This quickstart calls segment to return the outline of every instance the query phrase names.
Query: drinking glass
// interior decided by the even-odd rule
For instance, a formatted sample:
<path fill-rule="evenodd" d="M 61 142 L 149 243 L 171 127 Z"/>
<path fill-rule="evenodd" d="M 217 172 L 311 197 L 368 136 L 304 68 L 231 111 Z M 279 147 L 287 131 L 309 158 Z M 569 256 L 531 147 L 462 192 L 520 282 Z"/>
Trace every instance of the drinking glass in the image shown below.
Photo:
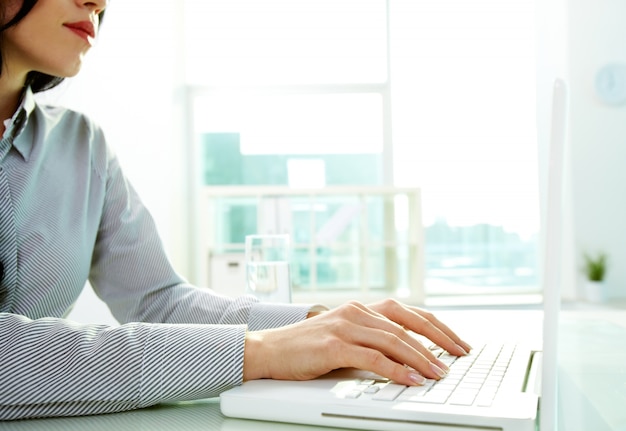
<path fill-rule="evenodd" d="M 245 239 L 246 272 L 247 282 L 247 292 L 254 295 L 263 302 L 291 303 L 291 289 L 289 267 L 290 248 L 288 235 L 269 234 L 267 235 L 247 235 Z"/>

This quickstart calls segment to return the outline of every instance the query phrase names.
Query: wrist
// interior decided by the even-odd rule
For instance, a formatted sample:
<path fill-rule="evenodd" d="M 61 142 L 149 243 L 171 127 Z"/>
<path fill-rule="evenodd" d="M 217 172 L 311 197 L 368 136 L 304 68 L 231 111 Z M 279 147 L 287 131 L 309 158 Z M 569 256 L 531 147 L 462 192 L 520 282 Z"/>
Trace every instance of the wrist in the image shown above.
<path fill-rule="evenodd" d="M 260 332 L 246 332 L 244 350 L 243 379 L 245 381 L 265 378 L 269 377 L 266 361 L 266 355 L 264 355 L 262 351 L 263 345 L 263 334 Z"/>

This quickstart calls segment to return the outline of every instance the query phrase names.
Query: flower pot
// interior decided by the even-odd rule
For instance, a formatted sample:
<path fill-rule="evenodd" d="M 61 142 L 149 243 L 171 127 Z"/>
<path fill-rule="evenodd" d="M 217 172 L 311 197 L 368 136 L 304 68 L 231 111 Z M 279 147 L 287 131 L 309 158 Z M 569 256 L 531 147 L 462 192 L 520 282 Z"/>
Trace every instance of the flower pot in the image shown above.
<path fill-rule="evenodd" d="M 606 285 L 604 281 L 596 281 L 586 280 L 584 286 L 584 292 L 585 298 L 588 302 L 597 303 L 601 303 L 605 302 L 607 298 L 606 289 Z"/>

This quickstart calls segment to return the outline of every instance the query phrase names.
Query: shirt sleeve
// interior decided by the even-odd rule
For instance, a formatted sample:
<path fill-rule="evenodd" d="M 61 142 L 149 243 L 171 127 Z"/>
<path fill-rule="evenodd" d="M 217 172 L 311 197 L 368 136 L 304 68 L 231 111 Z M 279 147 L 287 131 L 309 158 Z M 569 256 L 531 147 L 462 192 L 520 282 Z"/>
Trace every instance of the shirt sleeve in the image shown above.
<path fill-rule="evenodd" d="M 303 319 L 312 307 L 255 303 L 251 308 L 249 325 L 221 324 L 175 324 L 129 323 L 114 327 L 103 325 L 85 325 L 58 318 L 47 318 L 32 320 L 19 315 L 0 312 L 0 370 L 6 370 L 0 374 L 0 420 L 9 420 L 42 417 L 87 415 L 117 412 L 141 408 L 160 403 L 213 397 L 243 381 L 243 362 L 246 331 L 286 325 Z"/>
<path fill-rule="evenodd" d="M 164 402 L 212 397 L 243 381 L 243 356 L 246 331 L 282 326 L 302 320 L 311 308 L 307 305 L 262 304 L 252 296 L 230 297 L 191 285 L 174 271 L 167 257 L 152 218 L 123 174 L 114 156 L 110 155 L 102 172 L 106 184 L 97 236 L 93 251 L 89 279 L 96 293 L 105 301 L 121 325 L 113 327 L 98 325 L 80 325 L 58 317 L 34 319 L 11 313 L 0 313 L 0 420 L 55 416 L 72 416 L 124 411 Z"/>
<path fill-rule="evenodd" d="M 245 325 L 177 325 L 134 323 L 113 327 L 98 325 L 81 325 L 60 319 L 48 318 L 35 320 L 2 312 L 0 319 L 0 369 L 12 372 L 2 372 L 0 379 L 0 420 L 53 416 L 69 416 L 115 412 L 140 408 L 162 402 L 204 398 L 215 396 L 224 390 L 241 383 L 245 330 Z"/>
<path fill-rule="evenodd" d="M 110 153 L 108 163 L 105 199 L 103 203 L 102 218 L 94 250 L 90 279 L 94 291 L 109 307 L 115 318 L 121 323 L 134 322 L 171 323 L 234 324 L 244 324 L 255 330 L 280 326 L 304 319 L 311 305 L 277 305 L 261 304 L 252 296 L 231 297 L 215 293 L 212 289 L 196 287 L 190 284 L 174 270 L 165 252 L 152 217 L 123 173 L 115 156 Z"/>

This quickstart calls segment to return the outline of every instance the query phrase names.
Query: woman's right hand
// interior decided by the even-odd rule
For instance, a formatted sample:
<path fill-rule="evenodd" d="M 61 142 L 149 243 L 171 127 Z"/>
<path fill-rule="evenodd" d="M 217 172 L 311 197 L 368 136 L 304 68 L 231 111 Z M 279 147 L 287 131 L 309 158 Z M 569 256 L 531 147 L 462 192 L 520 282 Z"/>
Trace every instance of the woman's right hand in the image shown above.
<path fill-rule="evenodd" d="M 431 314 L 417 308 L 406 306 L 394 300 L 386 300 L 368 307 L 357 302 L 351 302 L 292 325 L 273 329 L 251 332 L 247 333 L 244 357 L 244 380 L 267 378 L 286 380 L 309 380 L 339 368 L 351 367 L 369 371 L 407 385 L 418 385 L 423 383 L 425 378 L 441 379 L 449 369 L 411 334 L 409 330 L 423 334 L 454 355 L 464 355 L 472 348 Z"/>

